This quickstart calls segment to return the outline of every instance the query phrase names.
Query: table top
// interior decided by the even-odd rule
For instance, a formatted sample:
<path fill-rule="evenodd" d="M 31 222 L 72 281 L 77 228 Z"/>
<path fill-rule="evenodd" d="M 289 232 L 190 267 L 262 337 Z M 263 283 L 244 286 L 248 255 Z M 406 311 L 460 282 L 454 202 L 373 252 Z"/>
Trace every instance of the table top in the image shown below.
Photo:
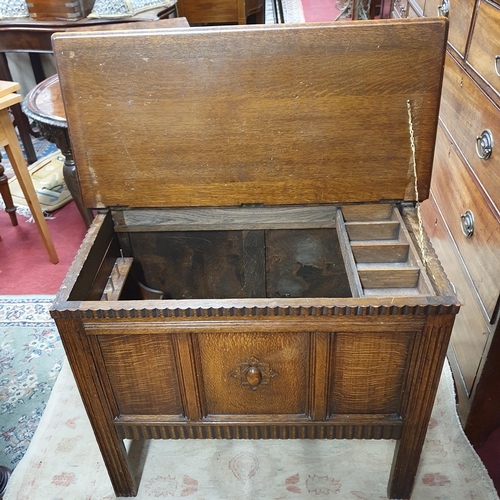
<path fill-rule="evenodd" d="M 0 80 L 0 97 L 2 97 L 13 92 L 17 91 L 20 87 L 19 83 L 8 81 L 6 81 Z"/>
<path fill-rule="evenodd" d="M 65 112 L 58 75 L 56 74 L 46 79 L 31 90 L 26 96 L 22 104 L 23 110 L 27 116 L 39 122 L 54 126 L 67 127 Z"/>
<path fill-rule="evenodd" d="M 78 20 L 35 20 L 31 18 L 19 18 L 0 21 L 0 52 L 29 52 L 52 53 L 52 48 L 51 37 L 53 33 L 73 29 L 88 30 L 89 27 L 98 26 L 102 28 L 107 25 L 112 24 L 132 25 L 138 22 L 156 22 L 166 18 L 169 10 L 162 7 L 146 11 L 130 17 L 111 19 L 112 18 L 92 19 L 86 18 Z"/>

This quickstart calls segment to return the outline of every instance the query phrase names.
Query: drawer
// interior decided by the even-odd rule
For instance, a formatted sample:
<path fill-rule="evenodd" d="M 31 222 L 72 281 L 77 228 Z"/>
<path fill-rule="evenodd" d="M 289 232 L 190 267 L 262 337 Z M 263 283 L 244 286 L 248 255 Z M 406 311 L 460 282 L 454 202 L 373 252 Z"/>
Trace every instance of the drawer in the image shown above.
<path fill-rule="evenodd" d="M 441 119 L 455 140 L 457 145 L 471 166 L 497 208 L 500 208 L 500 154 L 497 149 L 500 145 L 500 112 L 496 107 L 463 71 L 451 57 L 447 56 L 440 113 Z M 490 131 L 493 141 L 493 150 L 489 159 L 481 159 L 477 152 L 477 137 L 481 135 L 483 131 Z"/>
<path fill-rule="evenodd" d="M 433 17 L 442 15 L 446 15 L 445 13 L 441 13 L 440 8 L 443 4 L 443 0 L 426 0 L 425 3 L 423 10 L 425 18 L 426 17 Z M 445 0 L 448 4 L 449 6 L 449 1 Z"/>
<path fill-rule="evenodd" d="M 448 42 L 464 57 L 472 18 L 474 10 L 475 0 L 449 0 L 449 12 L 448 16 L 449 20 L 449 27 Z M 426 12 L 426 16 L 437 15 L 437 10 Z M 444 2 L 441 0 L 439 4 Z"/>
<path fill-rule="evenodd" d="M 474 29 L 469 53 L 468 56 L 468 61 L 481 76 L 500 94 L 500 38 L 499 34 L 500 26 L 500 6 L 489 3 L 485 1 L 481 1 L 479 10 Z"/>
<path fill-rule="evenodd" d="M 486 204 L 467 167 L 463 164 L 456 151 L 439 126 L 438 128 L 436 150 L 431 188 L 441 212 L 457 246 L 490 320 L 492 320 L 498 299 L 500 286 L 500 234 L 498 221 Z M 473 214 L 474 224 L 473 234 L 469 237 L 464 235 L 462 216 L 469 211 Z"/>
<path fill-rule="evenodd" d="M 472 391 L 475 379 L 483 354 L 488 339 L 489 327 L 473 287 L 468 277 L 446 226 L 432 198 L 422 203 L 421 208 L 424 227 L 432 243 L 449 279 L 454 286 L 461 305 L 461 310 L 455 321 L 451 339 L 451 344 L 459 365 L 462 377 L 469 395 Z"/>

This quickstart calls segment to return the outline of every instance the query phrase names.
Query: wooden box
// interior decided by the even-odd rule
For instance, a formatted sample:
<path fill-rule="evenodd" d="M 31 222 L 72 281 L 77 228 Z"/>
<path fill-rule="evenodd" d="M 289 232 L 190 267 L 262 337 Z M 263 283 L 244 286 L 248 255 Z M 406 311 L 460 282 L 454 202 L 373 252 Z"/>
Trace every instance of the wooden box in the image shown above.
<path fill-rule="evenodd" d="M 231 23 L 244 24 L 251 23 L 265 24 L 265 0 L 212 0 L 201 2 L 194 0 L 178 0 L 177 5 L 178 16 L 185 17 L 191 25 L 200 24 L 218 24 Z"/>
<path fill-rule="evenodd" d="M 27 5 L 31 17 L 39 21 L 48 20 L 58 20 L 56 19 L 71 21 L 78 20 L 87 17 L 92 10 L 95 0 L 74 0 L 69 2 L 65 0 L 28 0 Z"/>
<path fill-rule="evenodd" d="M 69 127 L 85 206 L 100 210 L 51 309 L 117 495 L 131 496 L 137 491 L 122 440 L 158 438 L 354 438 L 398 440 L 388 490 L 390 498 L 410 497 L 453 322 L 460 306 L 419 223 L 415 201 L 428 197 L 439 104 L 447 21 L 426 19 L 353 23 L 181 29 L 57 34 L 54 45 Z"/>

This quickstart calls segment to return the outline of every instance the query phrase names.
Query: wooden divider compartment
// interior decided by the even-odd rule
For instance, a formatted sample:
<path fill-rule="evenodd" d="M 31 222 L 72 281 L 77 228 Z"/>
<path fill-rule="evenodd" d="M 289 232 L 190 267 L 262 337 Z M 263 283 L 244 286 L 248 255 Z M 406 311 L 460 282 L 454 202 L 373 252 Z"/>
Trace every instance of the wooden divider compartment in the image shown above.
<path fill-rule="evenodd" d="M 144 228 L 139 217 L 129 216 L 124 226 L 119 226 L 118 241 L 119 248 L 126 248 L 128 257 L 117 257 L 112 266 L 107 264 L 107 279 L 100 278 L 101 300 L 166 298 L 175 299 L 195 298 L 200 299 L 239 298 L 400 296 L 431 295 L 435 293 L 416 249 L 396 205 L 364 204 L 360 205 L 332 206 L 311 211 L 311 215 L 323 214 L 320 220 L 296 221 L 294 208 L 281 212 L 281 221 L 270 228 L 266 207 L 238 210 L 245 215 L 229 230 L 220 230 L 219 224 L 206 221 L 201 210 L 196 215 L 200 221 L 192 228 L 182 225 L 185 214 L 173 223 L 177 216 L 170 214 L 167 225 L 160 222 L 154 227 Z M 246 223 L 250 224 L 246 230 L 241 226 Z"/>
<path fill-rule="evenodd" d="M 338 233 L 341 239 L 341 246 L 355 296 L 390 296 L 433 295 L 433 288 L 426 274 L 421 260 L 398 210 L 394 205 L 368 205 L 359 205 L 345 206 L 338 210 L 337 221 Z"/>

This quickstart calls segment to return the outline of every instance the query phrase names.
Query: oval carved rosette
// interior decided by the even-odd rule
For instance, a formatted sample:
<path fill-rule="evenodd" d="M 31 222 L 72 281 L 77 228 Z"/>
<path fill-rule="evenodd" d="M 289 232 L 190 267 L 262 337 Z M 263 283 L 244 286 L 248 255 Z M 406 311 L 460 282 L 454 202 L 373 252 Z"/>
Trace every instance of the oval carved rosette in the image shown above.
<path fill-rule="evenodd" d="M 246 360 L 238 363 L 238 367 L 232 370 L 229 375 L 234 378 L 240 380 L 242 385 L 252 390 L 256 390 L 260 385 L 268 385 L 271 379 L 277 375 L 277 372 L 271 369 L 268 363 L 261 362 L 258 358 L 253 356 Z"/>

